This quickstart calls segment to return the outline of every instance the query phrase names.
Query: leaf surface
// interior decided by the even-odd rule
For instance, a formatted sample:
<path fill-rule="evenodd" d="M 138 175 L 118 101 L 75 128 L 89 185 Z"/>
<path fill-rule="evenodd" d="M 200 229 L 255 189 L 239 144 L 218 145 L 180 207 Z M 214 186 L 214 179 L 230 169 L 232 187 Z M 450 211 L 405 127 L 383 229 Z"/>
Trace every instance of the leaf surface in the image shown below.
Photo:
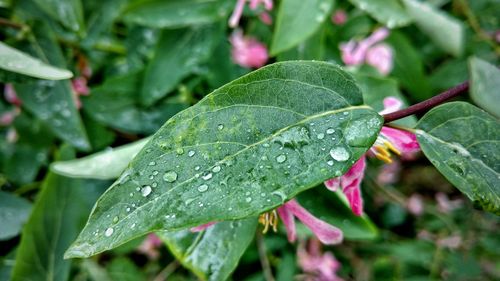
<path fill-rule="evenodd" d="M 328 63 L 299 61 L 274 64 L 257 70 L 214 91 L 197 104 L 170 119 L 134 159 L 130 166 L 98 201 L 86 227 L 67 253 L 66 257 L 80 257 L 89 256 L 117 246 L 129 240 L 149 232 L 161 230 L 168 231 L 178 230 L 214 221 L 234 220 L 258 215 L 263 212 L 276 208 L 302 191 L 315 186 L 325 180 L 345 173 L 356 160 L 371 146 L 378 134 L 382 124 L 382 117 L 371 109 L 362 105 L 362 95 L 351 77 L 339 67 Z"/>
<path fill-rule="evenodd" d="M 470 87 L 470 93 L 473 100 L 484 109 L 497 117 L 500 117 L 500 108 L 499 104 L 500 100 L 500 70 L 495 66 L 479 58 L 472 57 L 469 61 L 470 80 L 471 78 Z"/>
<path fill-rule="evenodd" d="M 73 31 L 77 32 L 82 33 L 84 28 L 83 12 L 82 5 L 80 0 L 62 0 L 64 1 L 56 0 L 33 0 L 40 8 L 49 15 L 56 20 L 60 22 L 67 28 Z"/>
<path fill-rule="evenodd" d="M 21 197 L 19 197 L 7 192 L 0 191 L 0 219 L 2 226 L 0 229 L 0 240 L 6 240 L 15 236 L 19 234 L 31 211 L 32 205 L 29 201 Z"/>
<path fill-rule="evenodd" d="M 500 215 L 500 124 L 496 118 L 470 104 L 463 102 L 450 102 L 435 108 L 426 114 L 417 125 L 417 138 L 423 151 L 437 169 L 457 188 L 485 210 Z"/>
<path fill-rule="evenodd" d="M 360 9 L 366 12 L 375 19 L 379 22 L 385 25 L 390 28 L 401 27 L 409 24 L 413 20 L 398 0 L 350 0 L 350 2 Z"/>

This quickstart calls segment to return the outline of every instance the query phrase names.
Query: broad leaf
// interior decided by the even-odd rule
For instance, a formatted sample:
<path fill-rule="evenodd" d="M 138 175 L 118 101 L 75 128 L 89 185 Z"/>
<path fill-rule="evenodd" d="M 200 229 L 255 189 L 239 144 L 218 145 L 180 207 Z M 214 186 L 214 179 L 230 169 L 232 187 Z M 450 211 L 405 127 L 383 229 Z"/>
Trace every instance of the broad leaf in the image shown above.
<path fill-rule="evenodd" d="M 287 50 L 295 46 L 304 41 L 318 30 L 322 24 L 328 17 L 331 11 L 334 0 L 311 0 L 307 1 L 297 0 L 282 0 L 280 5 L 276 21 L 276 25 L 270 52 L 274 55 Z"/>
<path fill-rule="evenodd" d="M 359 216 L 354 215 L 346 200 L 343 200 L 345 196 L 340 194 L 342 191 L 334 192 L 330 192 L 322 183 L 320 186 L 302 193 L 297 197 L 300 204 L 317 217 L 324 221 L 341 229 L 345 238 L 351 240 L 368 240 L 377 238 L 378 234 L 378 229 L 368 217 L 366 214 Z"/>
<path fill-rule="evenodd" d="M 170 250 L 181 263 L 195 273 L 201 280 L 226 280 L 235 269 L 241 257 L 249 245 L 253 238 L 257 227 L 257 217 L 252 217 L 242 220 L 220 222 L 199 233 L 194 233 L 189 230 L 185 230 L 176 232 L 158 232 L 157 234 L 166 243 Z"/>
<path fill-rule="evenodd" d="M 485 210 L 500 215 L 500 125 L 498 119 L 467 103 L 461 102 L 453 102 L 436 107 L 425 115 L 417 125 L 417 138 L 423 151 L 437 169 L 456 187 Z"/>
<path fill-rule="evenodd" d="M 2 227 L 0 229 L 0 240 L 5 240 L 13 237 L 19 234 L 31 211 L 32 205 L 30 202 L 25 199 L 6 192 L 0 191 L 0 222 L 2 223 Z"/>
<path fill-rule="evenodd" d="M 68 280 L 71 261 L 63 260 L 64 251 L 80 230 L 91 207 L 102 191 L 103 183 L 91 182 L 83 182 L 66 178 L 49 173 L 43 183 L 41 191 L 38 195 L 30 217 L 23 230 L 19 247 L 17 251 L 16 260 L 11 280 Z M 62 149 L 62 158 L 71 157 L 72 152 Z"/>
<path fill-rule="evenodd" d="M 379 22 L 385 25 L 390 28 L 404 26 L 410 23 L 412 19 L 405 9 L 398 0 L 350 0 L 351 4 L 352 3 L 360 9 L 365 11 Z"/>
<path fill-rule="evenodd" d="M 129 240 L 149 232 L 161 230 L 172 231 L 215 221 L 233 220 L 258 215 L 263 212 L 276 208 L 299 193 L 328 179 L 345 173 L 356 160 L 372 145 L 382 125 L 382 117 L 366 106 L 359 106 L 362 102 L 362 95 L 351 77 L 337 66 L 327 63 L 302 61 L 279 63 L 259 69 L 216 90 L 194 106 L 174 116 L 158 131 L 131 163 L 129 167 L 97 203 L 86 227 L 67 253 L 66 257 L 80 257 L 89 256 L 117 246 Z"/>
<path fill-rule="evenodd" d="M 66 0 L 62 1 L 58 0 L 33 0 L 40 8 L 49 15 L 56 20 L 60 22 L 67 28 L 73 31 L 81 33 L 84 31 L 83 13 L 82 6 L 80 0 Z"/>
<path fill-rule="evenodd" d="M 117 257 L 119 258 L 114 258 L 111 262 L 107 267 L 108 274 L 111 278 L 111 280 L 130 281 L 134 281 L 147 280 L 145 273 L 138 268 L 136 264 L 129 259 L 125 257 Z"/>
<path fill-rule="evenodd" d="M 49 65 L 40 60 L 0 42 L 0 68 L 5 70 L 14 72 L 29 76 L 44 79 L 53 80 L 70 79 L 73 75 L 70 71 Z"/>
<path fill-rule="evenodd" d="M 145 105 L 149 106 L 166 95 L 174 89 L 180 81 L 188 75 L 202 63 L 208 59 L 214 48 L 216 42 L 215 38 L 219 38 L 219 28 L 213 26 L 208 27 L 174 30 L 164 30 L 156 47 L 155 54 L 145 71 L 143 84 L 141 92 L 141 102 Z"/>
<path fill-rule="evenodd" d="M 151 1 L 140 1 L 128 7 L 124 15 L 124 19 L 129 22 L 156 28 L 174 28 L 211 23 L 224 19 L 233 7 L 234 3 L 228 0 L 171 0 L 167 1 L 161 0 L 155 0 Z"/>
<path fill-rule="evenodd" d="M 473 100 L 480 106 L 495 116 L 500 117 L 500 108 L 498 104 L 500 100 L 500 71 L 496 66 L 478 58 L 473 57 L 469 61 L 470 81 L 470 93 Z"/>
<path fill-rule="evenodd" d="M 428 4 L 413 0 L 403 0 L 409 14 L 410 14 L 421 31 L 430 37 L 438 47 L 451 54 L 458 56 L 463 52 L 464 38 L 464 30 L 461 22 L 451 17 L 445 13 L 434 8 Z"/>
<path fill-rule="evenodd" d="M 69 177 L 103 179 L 117 179 L 138 152 L 142 149 L 149 139 L 147 138 L 129 144 L 112 149 L 108 149 L 79 159 L 55 162 L 51 165 L 51 169 L 56 173 Z"/>

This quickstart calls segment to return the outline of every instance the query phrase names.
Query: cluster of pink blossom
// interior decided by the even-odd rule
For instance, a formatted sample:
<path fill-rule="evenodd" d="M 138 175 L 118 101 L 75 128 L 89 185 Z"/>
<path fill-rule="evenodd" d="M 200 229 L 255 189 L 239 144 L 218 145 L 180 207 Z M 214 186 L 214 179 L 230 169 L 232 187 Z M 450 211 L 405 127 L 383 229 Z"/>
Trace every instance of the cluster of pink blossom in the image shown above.
<path fill-rule="evenodd" d="M 306 275 L 300 280 L 311 281 L 341 281 L 344 280 L 337 276 L 337 271 L 340 269 L 341 265 L 335 258 L 331 252 L 327 252 L 323 253 L 321 249 L 322 245 L 318 239 L 310 238 L 307 244 L 302 241 L 299 244 L 297 252 L 298 264 L 304 273 Z"/>
<path fill-rule="evenodd" d="M 80 76 L 76 77 L 71 81 L 73 93 L 73 98 L 76 106 L 79 110 L 82 106 L 82 104 L 80 100 L 80 96 L 88 96 L 90 93 L 87 83 L 90 78 L 92 74 L 92 71 L 86 59 L 80 56 L 78 63 L 78 68 L 80 72 Z"/>

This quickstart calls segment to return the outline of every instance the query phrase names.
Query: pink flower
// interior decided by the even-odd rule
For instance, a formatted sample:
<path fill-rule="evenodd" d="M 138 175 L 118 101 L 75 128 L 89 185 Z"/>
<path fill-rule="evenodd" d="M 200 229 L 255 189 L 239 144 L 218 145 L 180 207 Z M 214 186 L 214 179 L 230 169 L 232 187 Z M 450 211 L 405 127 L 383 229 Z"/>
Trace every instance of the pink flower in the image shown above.
<path fill-rule="evenodd" d="M 22 105 L 22 101 L 18 98 L 17 94 L 12 84 L 5 84 L 4 91 L 4 96 L 7 102 L 8 102 L 18 107 Z"/>
<path fill-rule="evenodd" d="M 340 45 L 341 55 L 343 62 L 347 65 L 359 65 L 365 63 L 373 66 L 382 74 L 387 74 L 392 70 L 393 64 L 393 52 L 391 47 L 386 44 L 376 44 L 378 43 L 386 38 L 389 34 L 389 30 L 386 28 L 379 28 L 373 32 L 370 36 L 363 40 L 358 42 L 351 40 L 348 42 Z"/>
<path fill-rule="evenodd" d="M 204 230 L 217 223 L 218 222 L 210 222 L 208 223 L 194 227 L 190 229 L 193 232 L 199 232 Z"/>
<path fill-rule="evenodd" d="M 3 126 L 7 126 L 11 125 L 14 120 L 16 116 L 16 112 L 13 110 L 9 111 L 7 111 L 0 115 L 0 125 Z"/>
<path fill-rule="evenodd" d="M 449 213 L 454 210 L 461 207 L 463 203 L 463 201 L 459 199 L 451 200 L 449 198 L 445 193 L 439 192 L 435 195 L 436 200 L 438 204 L 438 210 L 443 213 Z"/>
<path fill-rule="evenodd" d="M 16 129 L 14 127 L 10 127 L 7 132 L 6 139 L 8 143 L 16 143 L 19 138 L 19 136 Z"/>
<path fill-rule="evenodd" d="M 412 194 L 408 200 L 407 204 L 407 208 L 410 213 L 416 216 L 421 216 L 424 210 L 424 206 L 422 198 L 422 196 L 418 194 Z"/>
<path fill-rule="evenodd" d="M 154 260 L 158 259 L 158 258 L 160 254 L 157 248 L 162 247 L 163 243 L 159 237 L 154 234 L 149 234 L 147 237 L 141 244 L 137 249 L 137 251 L 147 256 L 149 259 Z"/>
<path fill-rule="evenodd" d="M 341 9 L 340 9 L 338 10 L 337 10 L 332 14 L 331 19 L 332 22 L 337 25 L 343 25 L 347 20 L 347 15 L 345 11 Z"/>
<path fill-rule="evenodd" d="M 89 89 L 87 85 L 87 78 L 83 77 L 84 76 L 80 76 L 78 77 L 77 77 L 71 81 L 72 85 L 73 94 L 73 98 L 75 102 L 77 109 L 81 108 L 82 104 L 80 100 L 80 96 L 88 96 L 90 93 Z"/>
<path fill-rule="evenodd" d="M 299 246 L 297 251 L 298 265 L 306 274 L 305 281 L 341 281 L 344 280 L 340 278 L 335 274 L 340 268 L 341 264 L 337 261 L 331 252 L 321 253 L 321 244 L 319 240 L 313 238 L 309 240 L 307 247 L 304 242 L 299 243 Z"/>
<path fill-rule="evenodd" d="M 270 11 L 273 9 L 273 0 L 237 0 L 237 2 L 233 12 L 229 20 L 229 26 L 234 28 L 238 25 L 240 20 L 243 13 L 244 7 L 246 2 L 249 1 L 249 8 L 252 10 L 256 10 L 261 3 L 264 6 L 265 10 Z M 269 14 L 263 11 L 260 16 L 261 19 L 264 23 L 269 24 L 273 21 L 272 20 Z M 263 13 L 267 14 L 262 17 L 262 16 Z"/>
<path fill-rule="evenodd" d="M 366 155 L 380 159 L 387 163 L 392 163 L 391 156 L 391 151 L 397 155 L 412 154 L 420 150 L 420 148 L 415 136 L 413 133 L 384 126 L 381 131 L 374 144 L 365 155 L 360 158 L 350 169 L 347 173 L 340 177 L 325 181 L 325 186 L 330 190 L 334 191 L 341 187 L 343 192 L 346 196 L 354 214 L 360 216 L 363 212 L 363 202 L 361 194 L 361 183 L 364 177 L 364 172 L 366 164 Z M 383 100 L 384 106 L 384 110 L 379 113 L 383 114 L 396 111 L 402 106 L 402 102 L 394 97 L 388 97 Z"/>
<path fill-rule="evenodd" d="M 382 166 L 381 169 L 378 173 L 377 178 L 376 180 L 378 184 L 382 186 L 386 185 L 393 184 L 398 181 L 401 170 L 401 162 L 399 161 L 393 161 L 393 162 Z"/>
<path fill-rule="evenodd" d="M 252 37 L 244 37 L 241 31 L 237 30 L 231 35 L 230 40 L 232 47 L 231 54 L 232 52 L 232 58 L 235 63 L 241 66 L 249 68 L 258 68 L 262 66 L 267 62 L 268 58 L 268 52 L 266 46 Z"/>

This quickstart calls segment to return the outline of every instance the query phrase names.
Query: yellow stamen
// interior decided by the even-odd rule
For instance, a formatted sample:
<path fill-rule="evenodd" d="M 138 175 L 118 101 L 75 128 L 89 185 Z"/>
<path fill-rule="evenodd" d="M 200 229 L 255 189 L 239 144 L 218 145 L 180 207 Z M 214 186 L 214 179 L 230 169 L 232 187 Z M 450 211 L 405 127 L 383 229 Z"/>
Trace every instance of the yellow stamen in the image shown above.
<path fill-rule="evenodd" d="M 401 155 L 401 152 L 392 145 L 393 144 L 388 141 L 385 141 L 384 144 L 389 150 L 393 152 L 399 156 Z"/>
<path fill-rule="evenodd" d="M 375 153 L 376 158 L 385 162 L 389 164 L 392 163 L 392 159 L 391 158 L 379 153 Z"/>
<path fill-rule="evenodd" d="M 259 216 L 259 218 L 258 222 L 263 225 L 264 225 L 263 234 L 267 233 L 269 229 L 270 225 L 275 233 L 276 231 L 277 233 L 278 218 L 276 210 L 272 210 L 274 211 L 264 213 Z"/>
<path fill-rule="evenodd" d="M 390 152 L 387 151 L 386 147 L 382 146 L 376 146 L 374 147 L 377 152 L 385 157 L 389 158 L 391 155 L 390 156 Z"/>

